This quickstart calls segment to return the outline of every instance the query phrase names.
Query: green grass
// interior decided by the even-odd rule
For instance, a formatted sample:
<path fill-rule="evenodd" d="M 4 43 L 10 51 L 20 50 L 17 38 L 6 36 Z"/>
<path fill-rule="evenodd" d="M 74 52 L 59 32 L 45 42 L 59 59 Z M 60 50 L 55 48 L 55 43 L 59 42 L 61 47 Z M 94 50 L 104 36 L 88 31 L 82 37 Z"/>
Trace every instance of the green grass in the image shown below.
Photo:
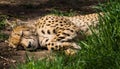
<path fill-rule="evenodd" d="M 73 16 L 77 14 L 76 12 L 71 9 L 72 10 L 66 11 L 62 11 L 54 9 L 51 11 L 51 15 L 52 14 L 60 16 Z"/>
<path fill-rule="evenodd" d="M 8 38 L 8 35 L 1 33 L 1 31 L 5 29 L 6 25 L 5 20 L 7 17 L 6 15 L 0 15 L 0 40 L 4 40 Z"/>
<path fill-rule="evenodd" d="M 8 36 L 7 34 L 0 33 L 0 40 L 5 40 L 9 37 Z"/>
<path fill-rule="evenodd" d="M 98 29 L 99 33 L 100 34 L 95 34 L 95 33 L 91 36 L 89 36 L 86 40 L 82 41 L 79 41 L 79 43 L 82 48 L 76 56 L 71 56 L 59 55 L 55 56 L 58 58 L 54 61 L 38 60 L 37 61 L 31 60 L 23 64 L 18 64 L 18 67 L 15 69 L 120 69 L 120 2 L 116 0 L 117 1 L 112 1 L 107 3 L 104 5 L 100 5 L 99 9 L 103 12 L 105 12 L 104 17 L 100 16 L 100 25 Z"/>
<path fill-rule="evenodd" d="M 5 19 L 8 17 L 5 15 L 0 15 L 0 30 L 3 30 L 5 27 Z"/>

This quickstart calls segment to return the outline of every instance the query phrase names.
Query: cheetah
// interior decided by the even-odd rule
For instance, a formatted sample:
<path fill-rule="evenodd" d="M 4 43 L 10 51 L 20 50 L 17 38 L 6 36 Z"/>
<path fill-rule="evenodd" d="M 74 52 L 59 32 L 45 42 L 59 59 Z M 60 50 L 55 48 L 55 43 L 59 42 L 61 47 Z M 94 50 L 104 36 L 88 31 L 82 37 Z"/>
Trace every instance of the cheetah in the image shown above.
<path fill-rule="evenodd" d="M 13 30 L 11 34 L 11 36 L 8 40 L 9 46 L 15 47 L 15 48 L 19 45 L 23 46 L 24 48 L 28 48 L 32 47 L 33 49 L 37 49 L 38 47 L 45 48 L 46 48 L 51 51 L 51 50 L 58 51 L 62 51 L 64 50 L 66 54 L 73 54 L 77 52 L 77 51 L 81 49 L 81 47 L 73 40 L 75 39 L 79 36 L 81 36 L 82 35 L 78 32 L 81 31 L 86 34 L 91 34 L 91 32 L 89 28 L 89 26 L 97 27 L 95 26 L 97 26 L 99 22 L 98 18 L 98 14 L 96 13 L 92 13 L 94 14 L 84 15 L 69 17 L 63 16 L 51 15 L 47 15 L 42 17 L 37 20 L 36 21 L 34 25 L 34 27 L 29 27 L 26 25 L 17 26 L 16 28 L 13 28 Z M 30 30 L 34 30 L 34 32 L 32 31 Z"/>

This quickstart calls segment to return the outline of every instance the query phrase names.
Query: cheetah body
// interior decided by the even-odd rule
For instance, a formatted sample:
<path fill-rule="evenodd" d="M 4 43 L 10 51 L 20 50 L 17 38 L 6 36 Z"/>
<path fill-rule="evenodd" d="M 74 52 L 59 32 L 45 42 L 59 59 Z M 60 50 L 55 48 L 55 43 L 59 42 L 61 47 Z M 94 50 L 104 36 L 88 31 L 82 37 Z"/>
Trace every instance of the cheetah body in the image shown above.
<path fill-rule="evenodd" d="M 79 36 L 79 35 L 81 36 L 82 35 L 77 33 L 80 31 L 81 31 L 86 34 L 86 33 L 92 34 L 88 32 L 90 32 L 89 26 L 91 26 L 96 27 L 98 23 L 98 14 L 94 13 L 95 14 L 84 15 L 69 17 L 61 16 L 51 15 L 47 15 L 40 18 L 36 21 L 34 25 L 29 27 L 29 23 L 28 25 L 21 25 L 21 27 L 19 26 L 15 27 L 12 32 L 8 42 L 11 47 L 18 47 L 16 46 L 21 45 L 25 47 L 23 48 L 27 48 L 31 47 L 34 48 L 34 49 L 39 47 L 40 46 L 44 48 L 47 48 L 49 50 L 55 50 L 74 51 L 81 49 L 81 47 L 74 42 L 73 39 L 77 39 L 75 38 Z M 35 30 L 33 31 L 31 33 L 31 30 Z M 16 33 L 18 34 L 15 34 Z"/>

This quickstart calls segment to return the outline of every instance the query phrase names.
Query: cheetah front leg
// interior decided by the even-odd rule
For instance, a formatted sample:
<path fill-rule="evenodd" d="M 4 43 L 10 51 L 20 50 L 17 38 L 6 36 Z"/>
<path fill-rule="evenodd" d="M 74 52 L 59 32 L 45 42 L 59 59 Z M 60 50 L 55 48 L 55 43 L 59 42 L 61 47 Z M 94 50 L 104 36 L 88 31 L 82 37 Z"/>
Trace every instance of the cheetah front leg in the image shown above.
<path fill-rule="evenodd" d="M 52 41 L 53 39 L 52 40 L 48 38 L 44 37 L 40 36 L 42 37 L 39 37 L 39 42 L 40 46 L 48 49 L 49 50 L 64 50 L 68 48 L 77 49 L 81 49 L 81 47 L 75 43 L 73 42 L 64 42 L 56 41 Z"/>
<path fill-rule="evenodd" d="M 77 50 L 81 49 L 81 47 L 75 43 L 73 42 L 51 42 L 47 43 L 47 46 L 48 50 L 65 50 L 70 48 L 73 49 Z"/>
<path fill-rule="evenodd" d="M 64 51 L 66 55 L 73 55 L 77 53 L 77 52 L 82 48 L 75 43 L 65 42 L 51 42 L 47 44 L 47 46 L 48 50 L 52 50 L 59 51 L 59 50 Z"/>

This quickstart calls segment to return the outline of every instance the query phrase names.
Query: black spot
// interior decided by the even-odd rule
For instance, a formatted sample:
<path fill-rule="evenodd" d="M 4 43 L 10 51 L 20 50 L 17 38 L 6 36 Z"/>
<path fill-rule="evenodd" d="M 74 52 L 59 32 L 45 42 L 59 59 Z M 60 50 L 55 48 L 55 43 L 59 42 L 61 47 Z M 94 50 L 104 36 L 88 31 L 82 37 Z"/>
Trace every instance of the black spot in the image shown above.
<path fill-rule="evenodd" d="M 60 28 L 58 27 L 56 27 L 56 30 Z"/>
<path fill-rule="evenodd" d="M 54 21 L 57 22 L 58 22 L 58 20 Z"/>
<path fill-rule="evenodd" d="M 52 47 L 54 44 L 55 43 L 52 43 Z"/>
<path fill-rule="evenodd" d="M 43 18 L 40 19 L 43 20 Z"/>
<path fill-rule="evenodd" d="M 90 20 L 88 19 L 87 19 L 88 21 Z"/>
<path fill-rule="evenodd" d="M 58 26 L 58 24 L 55 25 Z"/>
<path fill-rule="evenodd" d="M 46 22 L 44 19 L 44 24 Z M 42 24 L 42 23 L 41 22 L 41 24 Z"/>
<path fill-rule="evenodd" d="M 53 46 L 52 48 L 51 46 L 51 50 L 54 50 Z"/>
<path fill-rule="evenodd" d="M 58 41 L 62 40 L 58 38 L 57 41 Z"/>
<path fill-rule="evenodd" d="M 55 47 L 58 48 L 57 44 Z"/>
<path fill-rule="evenodd" d="M 56 34 L 55 28 L 54 30 L 53 28 L 53 33 Z"/>
<path fill-rule="evenodd" d="M 59 39 L 64 39 L 66 37 L 59 37 Z"/>
<path fill-rule="evenodd" d="M 47 30 L 47 33 L 50 34 L 50 32 L 51 31 Z"/>
<path fill-rule="evenodd" d="M 75 31 L 71 30 L 69 31 L 73 32 Z"/>
<path fill-rule="evenodd" d="M 60 33 L 61 33 L 61 31 L 57 32 Z"/>
<path fill-rule="evenodd" d="M 82 27 L 86 26 L 84 25 L 80 26 Z"/>
<path fill-rule="evenodd" d="M 48 20 L 48 18 L 45 19 Z"/>
<path fill-rule="evenodd" d="M 59 34 L 55 35 L 57 36 L 61 35 Z"/>
<path fill-rule="evenodd" d="M 67 47 L 63 46 L 63 49 L 66 50 L 66 48 Z"/>
<path fill-rule="evenodd" d="M 60 23 L 62 23 L 61 20 Z"/>
<path fill-rule="evenodd" d="M 65 35 L 70 36 L 70 34 L 64 33 L 62 34 Z"/>
<path fill-rule="evenodd" d="M 41 27 L 40 25 L 39 28 Z"/>
<path fill-rule="evenodd" d="M 46 44 L 49 45 L 50 45 L 50 43 Z"/>
<path fill-rule="evenodd" d="M 42 30 L 40 31 L 44 34 L 46 33 Z"/>
<path fill-rule="evenodd" d="M 47 21 L 50 23 L 51 23 L 51 21 Z"/>
<path fill-rule="evenodd" d="M 45 25 L 42 25 L 42 29 L 44 26 Z"/>
<path fill-rule="evenodd" d="M 44 42 L 46 42 L 50 39 L 46 39 L 46 41 Z"/>
<path fill-rule="evenodd" d="M 66 23 L 66 21 L 63 22 Z"/>
<path fill-rule="evenodd" d="M 67 29 L 65 30 L 69 30 L 71 29 Z"/>
<path fill-rule="evenodd" d="M 59 48 L 59 51 L 61 51 L 61 48 Z M 59 47 L 61 47 L 60 45 Z"/>
<path fill-rule="evenodd" d="M 47 44 L 44 45 L 47 46 Z"/>
<path fill-rule="evenodd" d="M 62 23 L 61 26 L 63 26 Z"/>

